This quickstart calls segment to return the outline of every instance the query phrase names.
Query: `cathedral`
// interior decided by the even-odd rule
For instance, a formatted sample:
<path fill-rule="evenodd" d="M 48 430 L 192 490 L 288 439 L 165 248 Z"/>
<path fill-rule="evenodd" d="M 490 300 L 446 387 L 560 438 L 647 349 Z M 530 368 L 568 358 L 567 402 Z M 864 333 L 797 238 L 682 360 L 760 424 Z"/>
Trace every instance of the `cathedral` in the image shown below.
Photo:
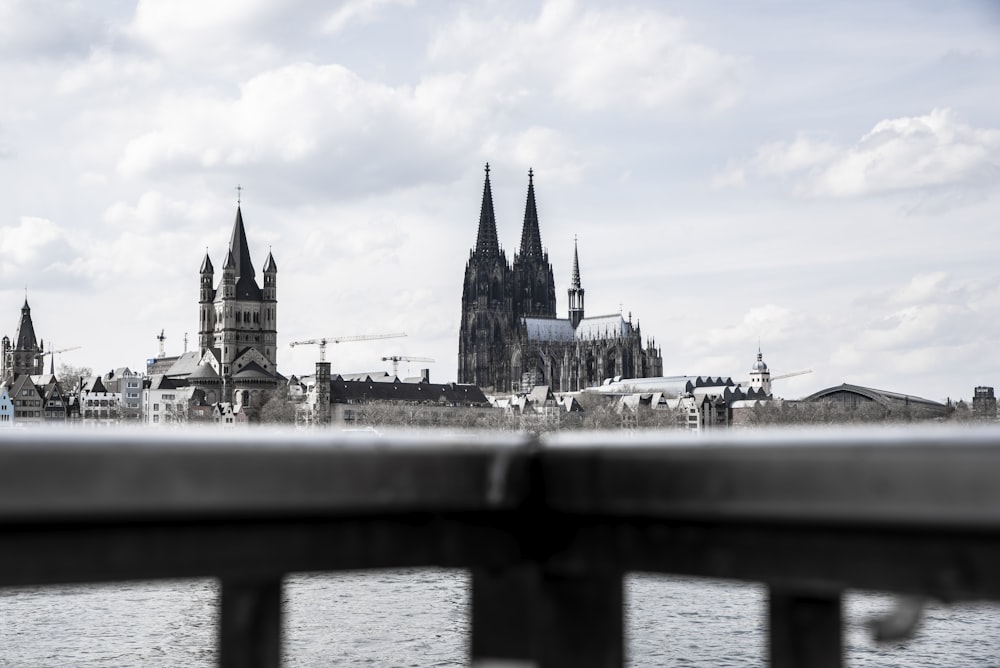
<path fill-rule="evenodd" d="M 530 174 L 520 245 L 511 265 L 499 244 L 487 164 L 477 239 L 466 265 L 459 339 L 458 382 L 475 384 L 491 392 L 528 392 L 533 386 L 546 385 L 557 391 L 575 391 L 601 384 L 605 378 L 661 376 L 663 367 L 660 353 L 652 340 L 643 345 L 639 324 L 618 314 L 586 317 L 584 306 L 584 290 L 581 283 L 578 249 L 575 245 L 567 318 L 558 318 L 552 266 L 541 242 L 532 170 Z"/>
<path fill-rule="evenodd" d="M 198 365 L 185 376 L 189 385 L 204 386 L 207 396 L 249 407 L 259 407 L 266 392 L 275 388 L 284 379 L 276 372 L 277 332 L 277 266 L 270 251 L 263 267 L 263 288 L 258 284 L 249 249 L 241 209 L 238 204 L 233 230 L 222 268 L 222 276 L 217 288 L 214 284 L 214 267 L 207 251 L 200 270 L 199 329 Z"/>

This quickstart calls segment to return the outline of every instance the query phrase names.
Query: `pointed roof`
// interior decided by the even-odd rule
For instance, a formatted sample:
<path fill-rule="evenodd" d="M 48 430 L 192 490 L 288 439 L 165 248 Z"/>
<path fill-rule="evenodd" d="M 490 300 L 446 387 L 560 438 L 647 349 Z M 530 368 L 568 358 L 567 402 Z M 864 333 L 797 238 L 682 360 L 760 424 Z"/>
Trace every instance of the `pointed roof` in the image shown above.
<path fill-rule="evenodd" d="M 488 162 L 485 167 L 485 179 L 476 247 L 476 255 L 494 256 L 499 254 L 499 247 L 489 174 L 489 167 Z"/>
<path fill-rule="evenodd" d="M 255 274 L 250 255 L 240 206 L 238 205 L 235 221 L 229 248 L 235 260 L 235 264 L 236 274 L 238 278 L 248 277 L 253 280 Z"/>
<path fill-rule="evenodd" d="M 270 250 L 269 251 L 264 267 L 263 272 L 276 272 L 277 268 L 276 263 Z"/>
<path fill-rule="evenodd" d="M 200 270 L 200 272 L 204 274 L 207 273 L 209 274 L 214 273 L 214 268 L 211 261 L 207 250 L 202 264 Z"/>
<path fill-rule="evenodd" d="M 521 258 L 532 257 L 541 258 L 543 253 L 539 228 L 533 183 L 533 170 L 529 168 L 529 183 L 521 238 L 520 253 Z"/>
<path fill-rule="evenodd" d="M 571 286 L 572 289 L 580 289 L 582 288 L 580 275 L 578 253 L 577 239 L 574 237 L 574 256 L 572 273 Z"/>
<path fill-rule="evenodd" d="M 261 300 L 261 291 L 255 279 L 255 273 L 251 259 L 240 206 L 238 205 L 234 226 L 230 242 L 229 253 L 226 261 L 228 265 L 232 258 L 232 268 L 236 276 L 235 295 L 236 299 Z"/>
<path fill-rule="evenodd" d="M 232 269 L 235 269 L 236 264 L 234 256 L 231 250 L 227 254 L 227 255 L 223 265 L 223 269 L 224 271 Z"/>
<path fill-rule="evenodd" d="M 27 298 L 26 298 L 21 310 L 21 315 L 15 338 L 14 350 L 34 350 L 38 349 L 37 338 L 34 329 Z"/>

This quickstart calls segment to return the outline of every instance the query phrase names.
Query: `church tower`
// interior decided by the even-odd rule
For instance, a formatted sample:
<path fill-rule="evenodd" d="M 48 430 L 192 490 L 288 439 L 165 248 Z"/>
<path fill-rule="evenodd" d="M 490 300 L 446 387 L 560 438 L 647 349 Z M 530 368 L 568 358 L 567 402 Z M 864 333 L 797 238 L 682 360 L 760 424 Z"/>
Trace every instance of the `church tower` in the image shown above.
<path fill-rule="evenodd" d="M 771 379 L 769 370 L 766 364 L 763 360 L 761 351 L 758 348 L 757 358 L 750 372 L 750 388 L 756 390 L 762 390 L 766 395 L 771 396 Z"/>
<path fill-rule="evenodd" d="M 31 311 L 26 297 L 21 310 L 21 315 L 13 343 L 7 337 L 3 337 L 3 375 L 4 379 L 10 380 L 20 375 L 38 375 L 44 373 L 44 346 L 39 344 L 35 332 L 31 316 Z"/>
<path fill-rule="evenodd" d="M 554 281 L 552 267 L 542 246 L 533 183 L 533 170 L 529 169 L 529 181 L 519 253 L 515 254 L 513 263 L 514 297 L 514 309 L 516 317 L 531 316 L 556 317 L 556 302 Z"/>
<path fill-rule="evenodd" d="M 568 302 L 569 306 L 568 315 L 574 329 L 580 324 L 584 317 L 584 289 L 582 288 L 580 275 L 577 242 L 574 238 L 574 255 L 571 281 L 571 285 L 568 291 Z"/>
<path fill-rule="evenodd" d="M 458 376 L 459 383 L 472 383 L 492 391 L 508 391 L 510 387 L 510 364 L 504 353 L 514 324 L 513 282 L 505 254 L 499 247 L 489 174 L 487 163 L 476 245 L 471 252 L 466 266 L 462 300 L 462 312 L 459 337 Z"/>
<path fill-rule="evenodd" d="M 264 267 L 264 289 L 258 285 L 250 254 L 240 203 L 222 269 L 222 277 L 217 289 L 213 289 L 214 268 L 207 251 L 200 270 L 199 327 L 199 344 L 202 357 L 209 353 L 222 384 L 222 401 L 234 401 L 234 390 L 247 390 L 235 398 L 236 402 L 247 406 L 252 395 L 273 387 L 276 377 L 276 310 L 277 304 L 276 289 L 277 265 L 270 252 Z"/>

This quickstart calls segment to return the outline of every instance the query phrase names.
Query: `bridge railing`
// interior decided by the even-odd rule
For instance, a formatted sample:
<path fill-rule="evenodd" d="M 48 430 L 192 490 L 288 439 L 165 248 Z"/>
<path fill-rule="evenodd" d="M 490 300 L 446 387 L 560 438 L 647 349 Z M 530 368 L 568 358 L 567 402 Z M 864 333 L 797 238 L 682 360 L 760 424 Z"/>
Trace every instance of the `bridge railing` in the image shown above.
<path fill-rule="evenodd" d="M 222 666 L 280 666 L 281 582 L 285 573 L 424 566 L 465 568 L 472 572 L 470 664 L 577 666 L 623 666 L 623 574 L 634 571 L 703 576 L 762 583 L 768 587 L 769 655 L 772 667 L 842 665 L 841 592 L 850 589 L 886 591 L 950 601 L 1000 599 L 1000 430 L 917 430 L 769 432 L 682 437 L 670 432 L 632 435 L 590 433 L 545 440 L 498 434 L 442 435 L 427 433 L 358 440 L 330 434 L 266 432 L 7 432 L 0 440 L 0 586 L 207 576 L 221 579 L 219 661 Z"/>

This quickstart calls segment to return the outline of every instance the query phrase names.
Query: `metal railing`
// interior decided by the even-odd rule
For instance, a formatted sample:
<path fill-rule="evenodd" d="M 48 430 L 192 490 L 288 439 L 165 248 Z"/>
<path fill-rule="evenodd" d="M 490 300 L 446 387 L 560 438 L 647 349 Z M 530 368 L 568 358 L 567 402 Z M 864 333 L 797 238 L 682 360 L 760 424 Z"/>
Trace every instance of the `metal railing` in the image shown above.
<path fill-rule="evenodd" d="M 221 579 L 219 662 L 223 666 L 280 666 L 281 580 L 289 572 L 424 566 L 465 568 L 471 572 L 470 664 L 505 660 L 546 667 L 623 666 L 623 575 L 631 570 L 763 582 L 769 589 L 769 654 L 772 667 L 842 665 L 841 593 L 848 589 L 889 591 L 950 601 L 1000 598 L 1000 431 L 914 430 L 716 433 L 696 438 L 667 434 L 584 434 L 545 441 L 490 433 L 445 437 L 431 433 L 360 440 L 320 433 L 114 432 L 91 433 L 7 432 L 0 439 L 0 586 L 206 576 Z"/>

